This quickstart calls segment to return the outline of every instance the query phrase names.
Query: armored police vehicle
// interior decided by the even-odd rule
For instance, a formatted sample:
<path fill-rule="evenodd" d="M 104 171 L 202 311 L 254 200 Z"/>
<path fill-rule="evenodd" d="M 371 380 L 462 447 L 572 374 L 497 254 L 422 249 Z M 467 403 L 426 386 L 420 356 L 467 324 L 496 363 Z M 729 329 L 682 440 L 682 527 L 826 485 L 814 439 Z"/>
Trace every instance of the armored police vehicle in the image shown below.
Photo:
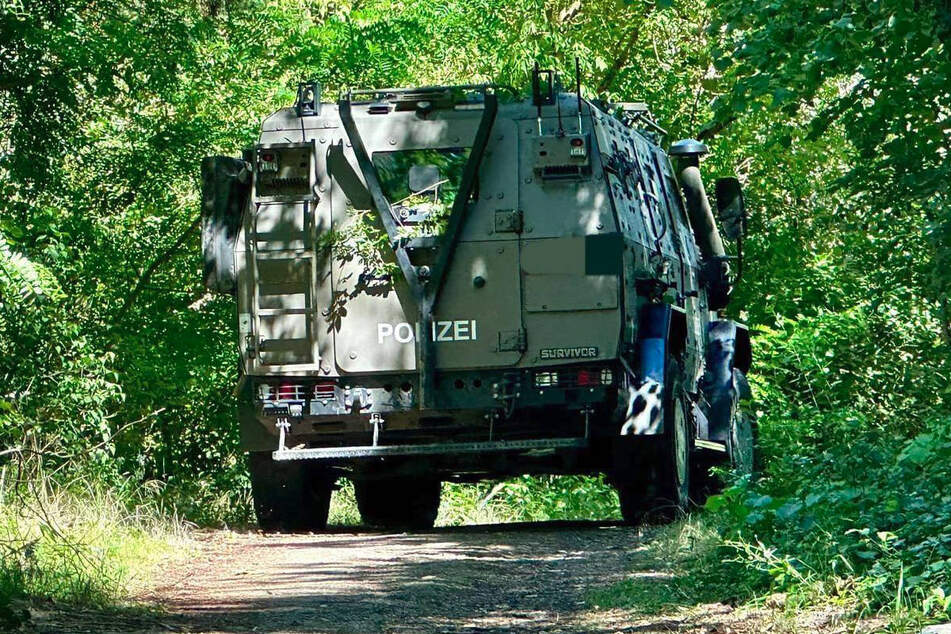
<path fill-rule="evenodd" d="M 664 134 L 643 104 L 606 105 L 560 89 L 553 72 L 535 69 L 530 98 L 509 89 L 483 85 L 351 91 L 335 103 L 321 103 L 318 84 L 301 83 L 296 103 L 264 120 L 259 141 L 239 158 L 209 157 L 202 162 L 205 283 L 211 290 L 236 296 L 241 436 L 249 457 L 256 514 L 264 530 L 313 530 L 325 527 L 331 493 L 339 475 L 352 479 L 362 520 L 375 526 L 419 528 L 434 524 L 442 480 L 468 481 L 521 474 L 606 474 L 618 489 L 625 520 L 676 513 L 708 486 L 707 467 L 721 461 L 749 470 L 752 457 L 751 427 L 737 405 L 746 394 L 751 352 L 746 328 L 722 316 L 732 287 L 731 268 L 697 167 L 705 146 L 691 140 L 674 143 L 666 153 L 659 144 Z M 730 177 L 715 184 L 724 232 L 740 240 L 744 218 L 738 182 Z"/>

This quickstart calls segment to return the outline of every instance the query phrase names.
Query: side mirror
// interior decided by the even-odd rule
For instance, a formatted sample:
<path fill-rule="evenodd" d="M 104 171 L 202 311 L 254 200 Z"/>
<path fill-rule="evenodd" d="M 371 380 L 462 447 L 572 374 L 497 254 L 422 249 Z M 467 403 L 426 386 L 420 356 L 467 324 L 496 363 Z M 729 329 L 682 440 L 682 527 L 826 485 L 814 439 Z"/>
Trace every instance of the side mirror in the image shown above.
<path fill-rule="evenodd" d="M 717 179 L 715 186 L 715 191 L 719 220 L 724 234 L 728 239 L 733 240 L 746 235 L 747 219 L 742 189 L 738 179 L 731 177 Z"/>

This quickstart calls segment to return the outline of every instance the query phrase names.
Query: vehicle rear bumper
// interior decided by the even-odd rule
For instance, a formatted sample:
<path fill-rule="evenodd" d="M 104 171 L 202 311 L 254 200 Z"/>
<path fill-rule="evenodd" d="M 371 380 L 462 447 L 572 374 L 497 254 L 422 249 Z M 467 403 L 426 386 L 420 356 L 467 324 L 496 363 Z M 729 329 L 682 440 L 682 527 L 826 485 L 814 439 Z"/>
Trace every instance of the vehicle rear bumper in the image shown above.
<path fill-rule="evenodd" d="M 279 449 L 272 453 L 273 459 L 279 461 L 302 460 L 325 460 L 375 458 L 397 456 L 442 455 L 518 451 L 528 451 L 562 449 L 583 449 L 589 445 L 589 439 L 584 437 L 554 438 L 473 442 L 447 442 L 443 443 L 361 446 Z"/>

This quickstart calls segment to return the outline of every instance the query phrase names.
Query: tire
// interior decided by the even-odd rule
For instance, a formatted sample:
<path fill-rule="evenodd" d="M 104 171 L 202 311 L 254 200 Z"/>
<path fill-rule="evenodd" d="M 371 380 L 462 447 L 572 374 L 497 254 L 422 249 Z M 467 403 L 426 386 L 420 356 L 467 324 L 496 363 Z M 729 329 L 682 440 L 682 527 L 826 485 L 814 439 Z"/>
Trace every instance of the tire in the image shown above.
<path fill-rule="evenodd" d="M 692 443 L 692 437 L 687 406 L 684 397 L 675 397 L 664 401 L 664 432 L 658 437 L 635 437 L 635 440 L 642 441 L 629 457 L 634 459 L 641 458 L 642 473 L 629 473 L 617 486 L 622 517 L 626 523 L 635 524 L 645 521 L 670 521 L 683 515 L 687 510 L 689 501 Z"/>
<path fill-rule="evenodd" d="M 254 507 L 259 526 L 265 532 L 309 532 L 325 530 L 327 524 L 330 503 L 335 477 L 327 471 L 314 464 L 303 461 L 273 461 L 270 452 L 251 452 L 248 457 Z"/>
<path fill-rule="evenodd" d="M 417 530 L 432 528 L 437 515 L 440 501 L 440 481 L 432 479 L 394 478 L 359 480 L 354 481 L 356 502 L 364 524 L 383 528 L 404 530 L 409 529 Z"/>

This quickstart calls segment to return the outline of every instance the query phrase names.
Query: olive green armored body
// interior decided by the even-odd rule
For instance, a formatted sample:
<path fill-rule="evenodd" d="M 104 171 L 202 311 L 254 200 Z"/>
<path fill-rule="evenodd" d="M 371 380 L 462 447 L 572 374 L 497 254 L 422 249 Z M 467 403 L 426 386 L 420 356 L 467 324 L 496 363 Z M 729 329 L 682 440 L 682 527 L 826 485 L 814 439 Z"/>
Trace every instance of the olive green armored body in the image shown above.
<path fill-rule="evenodd" d="M 752 462 L 751 427 L 739 410 L 751 356 L 746 328 L 719 316 L 730 297 L 730 266 L 696 166 L 706 148 L 694 141 L 675 142 L 666 153 L 659 144 L 663 133 L 641 103 L 609 106 L 556 90 L 549 72 L 536 70 L 530 98 L 482 85 L 351 92 L 335 103 L 320 103 L 318 86 L 302 83 L 296 104 L 265 119 L 258 143 L 239 158 L 209 157 L 202 162 L 205 280 L 210 289 L 236 296 L 241 438 L 249 455 L 256 512 L 263 529 L 304 530 L 324 527 L 333 483 L 341 475 L 352 479 L 364 522 L 381 526 L 424 527 L 434 523 L 442 480 L 471 480 L 527 473 L 606 474 L 619 490 L 624 517 L 632 522 L 652 512 L 670 515 L 709 489 L 708 467 L 724 460 L 747 470 Z M 735 179 L 720 179 L 715 189 L 726 234 L 739 237 L 743 222 L 742 197 Z"/>

